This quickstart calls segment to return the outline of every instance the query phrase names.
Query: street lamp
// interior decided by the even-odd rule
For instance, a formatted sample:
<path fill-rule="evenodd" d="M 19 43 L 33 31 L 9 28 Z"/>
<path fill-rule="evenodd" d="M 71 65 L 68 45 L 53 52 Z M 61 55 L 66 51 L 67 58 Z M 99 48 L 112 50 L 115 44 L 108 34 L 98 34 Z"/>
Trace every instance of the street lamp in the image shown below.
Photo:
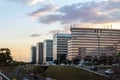
<path fill-rule="evenodd" d="M 59 66 L 61 64 L 61 60 L 59 55 L 58 61 L 59 59 Z"/>
<path fill-rule="evenodd" d="M 97 37 L 98 41 L 97 44 L 98 42 L 98 53 L 97 57 L 99 58 L 100 54 L 100 32 L 102 32 L 102 30 L 98 30 L 98 29 L 94 31 L 97 33 Z"/>

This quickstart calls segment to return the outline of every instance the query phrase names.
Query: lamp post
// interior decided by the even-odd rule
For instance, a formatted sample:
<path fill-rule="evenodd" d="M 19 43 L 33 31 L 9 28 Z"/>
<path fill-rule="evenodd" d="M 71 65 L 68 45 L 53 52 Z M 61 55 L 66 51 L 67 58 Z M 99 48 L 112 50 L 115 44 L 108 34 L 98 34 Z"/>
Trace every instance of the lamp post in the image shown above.
<path fill-rule="evenodd" d="M 59 59 L 59 66 L 61 63 L 60 55 L 58 59 Z"/>
<path fill-rule="evenodd" d="M 100 37 L 99 32 L 97 32 L 98 44 L 98 58 L 100 54 Z"/>
<path fill-rule="evenodd" d="M 99 58 L 100 54 L 100 32 L 102 32 L 102 30 L 97 30 L 99 29 L 95 30 L 96 34 L 97 32 L 97 37 L 98 43 L 97 41 L 98 45 L 98 53 L 97 58 Z"/>

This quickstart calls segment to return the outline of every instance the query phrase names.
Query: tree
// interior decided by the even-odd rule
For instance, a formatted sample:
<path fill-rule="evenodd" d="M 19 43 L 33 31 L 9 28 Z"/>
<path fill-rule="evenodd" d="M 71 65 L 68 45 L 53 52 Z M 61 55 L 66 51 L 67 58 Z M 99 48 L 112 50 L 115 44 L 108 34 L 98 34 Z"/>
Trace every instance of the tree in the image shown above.
<path fill-rule="evenodd" d="M 6 48 L 0 48 L 0 64 L 3 65 L 9 64 L 12 60 L 12 58 L 11 55 L 10 57 L 11 53 L 10 49 Z"/>
<path fill-rule="evenodd" d="M 117 61 L 117 63 L 119 63 L 120 65 L 120 52 L 116 55 L 115 56 L 115 57 Z"/>
<path fill-rule="evenodd" d="M 59 63 L 60 65 L 60 61 L 58 60 L 54 60 L 54 63 L 58 65 Z"/>

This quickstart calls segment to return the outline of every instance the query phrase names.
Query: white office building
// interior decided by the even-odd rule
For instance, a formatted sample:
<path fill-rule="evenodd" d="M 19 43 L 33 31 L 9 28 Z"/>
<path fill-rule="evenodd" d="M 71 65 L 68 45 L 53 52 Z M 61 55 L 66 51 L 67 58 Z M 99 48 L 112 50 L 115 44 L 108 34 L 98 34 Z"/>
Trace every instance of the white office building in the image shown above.
<path fill-rule="evenodd" d="M 76 59 L 87 58 L 92 58 L 90 57 L 97 58 L 102 58 L 100 59 L 108 58 L 106 59 L 113 58 L 118 52 L 119 54 L 120 48 L 120 30 L 114 29 L 106 29 L 90 28 L 78 28 L 73 27 L 72 29 L 71 27 L 71 36 L 72 36 L 71 40 L 68 41 L 68 54 L 67 58 L 70 60 Z"/>
<path fill-rule="evenodd" d="M 54 34 L 53 37 L 53 60 L 58 60 L 63 61 L 61 60 L 66 60 L 66 56 L 68 52 L 67 53 L 68 49 L 68 43 L 67 45 L 69 39 L 70 41 L 71 38 L 71 34 L 57 33 L 58 34 Z"/>
<path fill-rule="evenodd" d="M 44 44 L 43 53 L 43 61 L 44 63 L 49 62 L 47 63 L 52 62 L 53 62 L 53 40 L 44 40 Z"/>

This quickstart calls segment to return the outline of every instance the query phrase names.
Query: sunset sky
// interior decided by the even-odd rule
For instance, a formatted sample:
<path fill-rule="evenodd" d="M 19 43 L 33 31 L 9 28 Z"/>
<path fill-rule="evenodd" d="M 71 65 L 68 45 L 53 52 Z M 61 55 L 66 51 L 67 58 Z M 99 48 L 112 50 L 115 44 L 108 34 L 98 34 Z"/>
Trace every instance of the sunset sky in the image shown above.
<path fill-rule="evenodd" d="M 92 28 L 96 27 L 101 28 L 109 28 L 120 29 L 120 0 L 0 0 L 0 44 L 0 48 L 8 48 L 10 49 L 14 60 L 25 61 L 29 62 L 30 60 L 30 46 L 35 45 L 36 45 L 37 42 L 43 42 L 43 40 L 48 39 L 52 39 L 52 35 L 57 32 L 69 32 L 69 28 L 71 24 L 72 25 L 82 27 L 87 27 Z M 111 26 L 112 24 L 112 27 L 108 27 Z"/>

